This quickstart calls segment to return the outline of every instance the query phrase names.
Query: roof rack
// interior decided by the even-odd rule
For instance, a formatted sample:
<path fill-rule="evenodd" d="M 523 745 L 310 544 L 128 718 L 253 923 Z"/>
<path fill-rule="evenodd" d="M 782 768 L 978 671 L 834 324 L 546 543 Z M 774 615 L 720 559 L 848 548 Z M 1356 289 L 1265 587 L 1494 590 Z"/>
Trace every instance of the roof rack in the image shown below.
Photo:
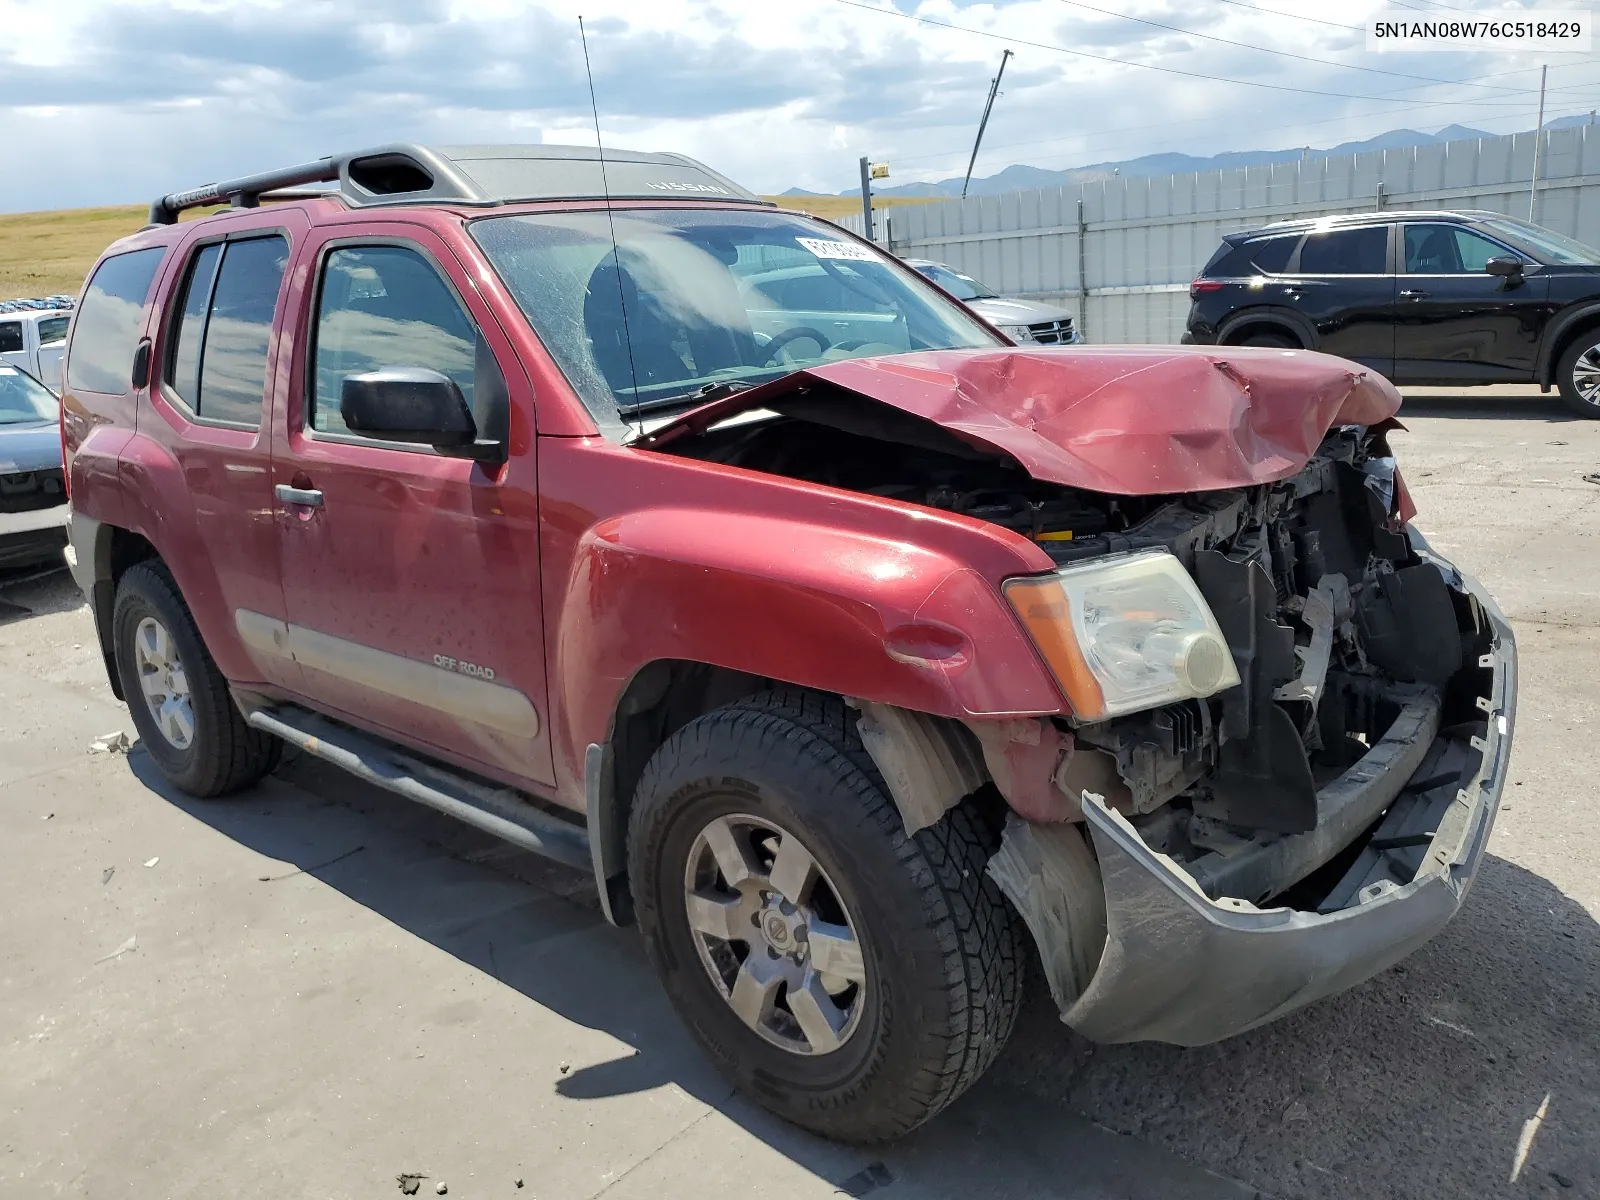
<path fill-rule="evenodd" d="M 337 188 L 313 194 L 335 195 L 351 207 L 430 203 L 489 207 L 510 202 L 558 200 L 697 198 L 763 205 L 768 203 L 701 163 L 681 155 L 607 149 L 603 159 L 596 148 L 546 145 L 493 145 L 432 148 L 402 143 L 368 149 L 166 195 L 151 204 L 149 218 L 151 225 L 173 224 L 184 209 L 220 204 L 253 209 L 263 200 L 291 198 L 284 191 L 319 183 L 337 183 Z"/>

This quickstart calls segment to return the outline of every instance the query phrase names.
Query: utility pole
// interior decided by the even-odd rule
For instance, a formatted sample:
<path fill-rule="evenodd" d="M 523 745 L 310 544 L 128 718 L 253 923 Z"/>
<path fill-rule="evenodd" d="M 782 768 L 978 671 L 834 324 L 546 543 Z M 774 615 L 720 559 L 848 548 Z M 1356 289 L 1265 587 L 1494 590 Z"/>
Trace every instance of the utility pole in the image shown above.
<path fill-rule="evenodd" d="M 972 153 L 963 183 L 962 198 L 966 198 L 975 161 L 998 90 L 1007 60 L 1015 54 L 1009 48 L 1003 51 L 1001 62 L 997 74 L 992 81 L 991 88 L 980 121 Z"/>
<path fill-rule="evenodd" d="M 1538 122 L 1535 132 L 1532 181 L 1530 190 L 1529 221 L 1535 221 L 1535 210 L 1541 160 L 1540 152 L 1542 143 L 1545 106 L 1545 88 L 1548 66 L 1541 66 L 1541 81 L 1538 114 Z"/>
<path fill-rule="evenodd" d="M 864 226 L 864 237 L 869 241 L 873 240 L 873 225 L 869 158 L 864 156 L 860 160 L 860 180 Z"/>

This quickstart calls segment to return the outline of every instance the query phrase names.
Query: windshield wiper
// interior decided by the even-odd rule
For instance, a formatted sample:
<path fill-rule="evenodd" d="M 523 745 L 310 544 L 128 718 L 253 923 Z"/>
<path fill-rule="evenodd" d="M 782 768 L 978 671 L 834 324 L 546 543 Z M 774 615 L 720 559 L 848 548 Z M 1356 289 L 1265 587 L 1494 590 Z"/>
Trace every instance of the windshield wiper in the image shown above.
<path fill-rule="evenodd" d="M 690 404 L 704 403 L 720 399 L 738 392 L 750 389 L 758 385 L 744 380 L 723 380 L 706 384 L 691 392 L 644 401 L 619 409 L 623 414 L 627 415 Z"/>

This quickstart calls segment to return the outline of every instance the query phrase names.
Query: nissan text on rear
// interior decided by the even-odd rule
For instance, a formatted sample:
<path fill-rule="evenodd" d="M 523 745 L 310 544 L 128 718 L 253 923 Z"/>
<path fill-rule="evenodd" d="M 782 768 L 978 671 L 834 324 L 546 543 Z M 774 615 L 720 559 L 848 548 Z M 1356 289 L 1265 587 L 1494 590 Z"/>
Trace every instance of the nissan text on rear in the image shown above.
<path fill-rule="evenodd" d="M 1008 1039 L 1029 972 L 1041 971 L 1067 1024 L 1093 1040 L 1209 1044 L 1368 979 L 1420 946 L 1458 910 L 1485 853 L 1510 753 L 1515 692 L 1514 638 L 1491 598 L 1422 539 L 1390 443 L 1399 396 L 1378 374 L 1319 353 L 1240 347 L 1018 348 L 890 256 L 828 224 L 768 206 L 716 172 L 676 155 L 512 146 L 432 149 L 399 144 L 168 196 L 95 266 L 71 330 L 62 395 L 75 577 L 90 599 L 108 672 L 156 766 L 186 793 L 217 798 L 251 786 L 293 744 L 394 791 L 593 874 L 608 918 L 638 925 L 652 963 L 703 1049 L 747 1094 L 800 1126 L 852 1142 L 895 1138 L 937 1113 L 982 1074 Z M 231 201 L 230 210 L 178 225 L 180 208 Z"/>

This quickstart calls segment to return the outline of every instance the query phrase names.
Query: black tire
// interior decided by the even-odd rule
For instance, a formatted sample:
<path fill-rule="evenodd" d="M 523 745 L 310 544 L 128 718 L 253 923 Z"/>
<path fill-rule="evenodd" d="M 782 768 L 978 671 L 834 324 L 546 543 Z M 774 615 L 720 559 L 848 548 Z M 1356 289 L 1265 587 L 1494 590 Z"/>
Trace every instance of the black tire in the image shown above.
<path fill-rule="evenodd" d="M 1579 387 L 1576 377 L 1580 359 L 1592 351 L 1600 360 L 1600 330 L 1594 330 L 1579 335 L 1563 353 L 1557 365 L 1556 380 L 1562 400 L 1570 410 L 1580 416 L 1592 419 L 1600 419 L 1600 395 L 1594 400 L 1587 399 Z"/>
<path fill-rule="evenodd" d="M 857 734 L 855 713 L 834 697 L 784 688 L 754 696 L 700 717 L 672 735 L 651 758 L 637 790 L 629 828 L 630 882 L 647 951 L 678 1011 L 706 1052 L 741 1091 L 794 1124 L 842 1142 L 868 1143 L 896 1138 L 931 1118 L 971 1085 L 995 1059 L 1013 1029 L 1023 991 L 1027 949 L 1020 921 L 984 870 L 1000 838 L 970 797 L 934 826 L 907 837 L 899 812 Z M 807 1056 L 771 1043 L 739 1018 L 705 965 L 687 914 L 685 880 L 690 852 L 708 821 L 737 812 L 751 814 L 798 838 L 820 867 L 856 930 L 865 970 L 859 1021 L 840 1048 Z"/>
<path fill-rule="evenodd" d="M 204 645 L 192 617 L 167 567 L 156 560 L 130 566 L 118 583 L 113 615 L 113 648 L 121 686 L 143 746 L 169 781 L 192 797 L 209 798 L 232 794 L 253 784 L 277 766 L 283 743 L 247 725 L 229 695 L 227 684 Z M 171 637 L 187 683 L 194 731 L 186 746 L 178 747 L 162 731 L 144 695 L 134 645 L 135 634 L 146 618 L 153 618 Z"/>
<path fill-rule="evenodd" d="M 1245 346 L 1255 346 L 1288 349 L 1301 349 L 1299 342 L 1285 335 L 1262 333 L 1258 333 L 1243 339 L 1237 344 Z"/>

